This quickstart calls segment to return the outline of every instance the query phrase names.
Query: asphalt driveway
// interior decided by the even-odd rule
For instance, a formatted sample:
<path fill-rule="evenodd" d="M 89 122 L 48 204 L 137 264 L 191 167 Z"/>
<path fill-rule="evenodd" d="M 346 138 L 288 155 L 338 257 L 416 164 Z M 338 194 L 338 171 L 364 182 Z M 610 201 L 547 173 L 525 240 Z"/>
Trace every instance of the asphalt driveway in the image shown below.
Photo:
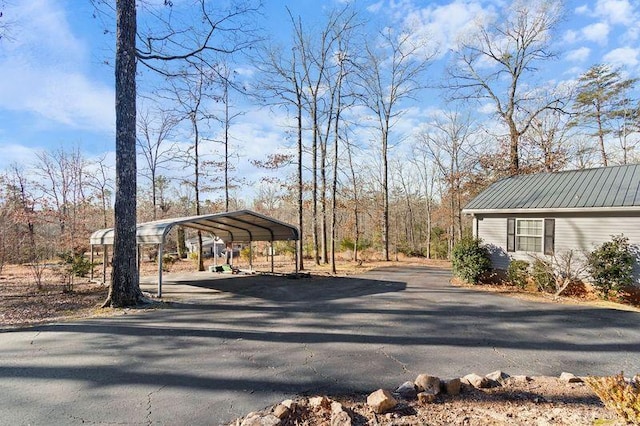
<path fill-rule="evenodd" d="M 378 269 L 356 278 L 308 278 L 295 280 L 278 277 L 239 277 L 206 281 L 196 280 L 164 285 L 165 295 L 178 288 L 189 288 L 188 301 L 175 303 L 169 308 L 108 318 L 69 322 L 0 334 L 0 424 L 98 424 L 218 424 L 300 393 L 343 393 L 391 388 L 424 372 L 447 378 L 474 372 L 484 374 L 499 368 L 511 374 L 556 375 L 565 370 L 580 375 L 640 372 L 640 313 L 531 302 L 449 286 L 449 271 L 424 267 Z"/>

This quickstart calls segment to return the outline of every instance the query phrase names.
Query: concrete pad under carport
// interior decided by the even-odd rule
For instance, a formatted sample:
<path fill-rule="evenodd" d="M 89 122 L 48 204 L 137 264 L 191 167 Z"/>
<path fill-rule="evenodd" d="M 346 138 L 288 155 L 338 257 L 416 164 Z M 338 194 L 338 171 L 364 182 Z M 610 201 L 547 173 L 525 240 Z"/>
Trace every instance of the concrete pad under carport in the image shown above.
<path fill-rule="evenodd" d="M 472 372 L 485 373 L 499 368 L 512 374 L 557 374 L 565 370 L 580 375 L 639 371 L 640 367 L 640 314 L 595 308 L 531 302 L 449 286 L 449 271 L 424 267 L 392 267 L 338 280 L 329 277 L 292 280 L 281 277 L 218 277 L 194 286 L 193 301 L 176 301 L 165 308 L 140 313 L 133 310 L 116 317 L 69 322 L 6 333 L 0 338 L 0 419 L 9 424 L 79 424 L 83 423 L 162 424 L 221 424 L 238 416 L 300 393 L 341 393 L 393 387 L 424 372 L 447 378 Z"/>
<path fill-rule="evenodd" d="M 234 296 L 285 302 L 300 302 L 306 300 L 314 301 L 363 296 L 369 294 L 403 291 L 406 287 L 406 283 L 389 281 L 381 279 L 370 280 L 362 277 L 351 276 L 345 277 L 303 275 L 299 277 L 288 275 L 278 275 L 266 273 L 246 274 L 228 274 L 203 271 L 193 272 L 166 274 L 163 284 L 163 299 L 169 301 L 200 303 L 215 299 Z M 154 295 L 154 289 L 157 284 L 156 277 L 141 277 L 140 283 L 142 290 Z"/>

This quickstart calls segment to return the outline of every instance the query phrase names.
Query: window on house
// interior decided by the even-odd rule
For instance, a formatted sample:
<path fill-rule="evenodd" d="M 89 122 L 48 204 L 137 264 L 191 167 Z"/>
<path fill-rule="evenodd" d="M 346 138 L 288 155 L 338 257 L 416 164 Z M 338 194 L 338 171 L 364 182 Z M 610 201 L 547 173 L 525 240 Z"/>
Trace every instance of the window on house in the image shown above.
<path fill-rule="evenodd" d="M 544 248 L 544 254 L 549 255 L 553 255 L 555 242 L 555 219 L 521 219 L 509 218 L 507 221 L 507 252 L 513 252 L 518 251 L 535 252 L 542 253 Z"/>
<path fill-rule="evenodd" d="M 519 251 L 538 252 L 542 252 L 543 225 L 543 221 L 541 220 L 522 219 L 516 221 L 516 250 Z"/>

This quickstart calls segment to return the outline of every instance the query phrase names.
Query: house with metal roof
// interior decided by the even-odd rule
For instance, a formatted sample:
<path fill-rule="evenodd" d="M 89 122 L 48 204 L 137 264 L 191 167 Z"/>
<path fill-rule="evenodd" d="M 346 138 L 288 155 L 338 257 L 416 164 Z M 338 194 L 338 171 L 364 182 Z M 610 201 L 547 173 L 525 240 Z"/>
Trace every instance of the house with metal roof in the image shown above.
<path fill-rule="evenodd" d="M 465 206 L 462 213 L 473 216 L 473 235 L 481 239 L 489 248 L 494 269 L 506 270 L 511 259 L 532 261 L 534 257 L 543 257 L 570 250 L 591 251 L 598 245 L 610 240 L 613 235 L 623 234 L 633 246 L 640 247 L 640 164 L 589 169 L 513 176 L 495 182 Z M 639 262 L 636 262 L 636 283 L 640 275 Z"/>

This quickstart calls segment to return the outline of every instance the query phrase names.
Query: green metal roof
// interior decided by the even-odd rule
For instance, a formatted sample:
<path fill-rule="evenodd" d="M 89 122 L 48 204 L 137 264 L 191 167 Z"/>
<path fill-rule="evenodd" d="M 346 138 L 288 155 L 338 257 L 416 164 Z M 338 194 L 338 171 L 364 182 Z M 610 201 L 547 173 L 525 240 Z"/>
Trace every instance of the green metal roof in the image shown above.
<path fill-rule="evenodd" d="M 640 164 L 632 164 L 599 168 L 515 176 L 504 178 L 494 183 L 465 206 L 463 213 L 479 213 L 493 211 L 500 212 L 531 210 L 539 212 L 553 210 L 580 210 L 591 211 L 601 209 L 640 210 Z"/>

